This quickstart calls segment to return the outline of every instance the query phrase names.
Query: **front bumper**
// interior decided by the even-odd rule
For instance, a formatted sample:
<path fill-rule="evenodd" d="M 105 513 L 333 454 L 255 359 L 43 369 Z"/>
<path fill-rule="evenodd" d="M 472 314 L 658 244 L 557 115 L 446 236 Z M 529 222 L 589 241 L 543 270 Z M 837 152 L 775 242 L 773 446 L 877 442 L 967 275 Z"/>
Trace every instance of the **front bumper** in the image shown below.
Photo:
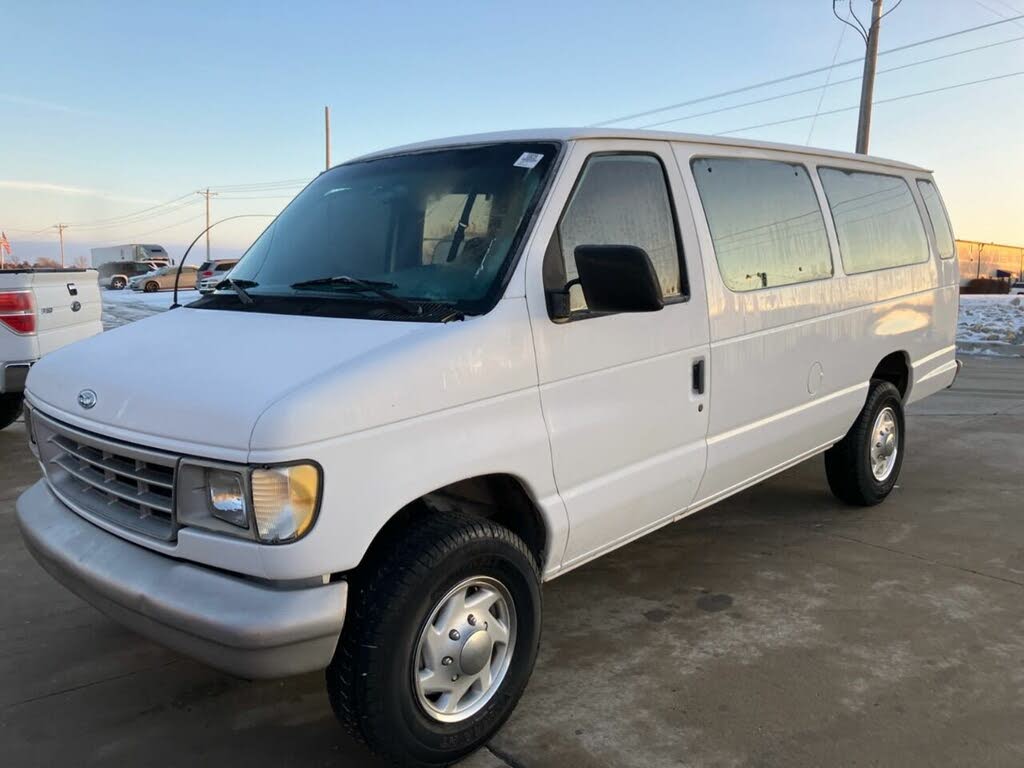
<path fill-rule="evenodd" d="M 333 656 L 344 621 L 348 588 L 347 581 L 294 589 L 276 588 L 157 554 L 104 531 L 72 512 L 52 494 L 42 479 L 18 497 L 17 520 L 28 550 L 55 579 L 116 621 L 161 644 L 227 672 L 249 679 L 282 677 L 325 668 Z"/>

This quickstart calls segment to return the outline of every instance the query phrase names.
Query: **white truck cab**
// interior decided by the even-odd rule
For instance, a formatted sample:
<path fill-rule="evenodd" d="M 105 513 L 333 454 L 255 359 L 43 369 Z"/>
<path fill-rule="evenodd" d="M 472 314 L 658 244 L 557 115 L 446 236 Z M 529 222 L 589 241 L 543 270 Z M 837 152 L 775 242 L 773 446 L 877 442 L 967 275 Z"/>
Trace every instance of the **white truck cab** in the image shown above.
<path fill-rule="evenodd" d="M 14 422 L 21 413 L 24 385 L 30 367 L 45 354 L 101 331 L 101 304 L 95 271 L 80 269 L 30 269 L 0 269 L 0 430 Z"/>
<path fill-rule="evenodd" d="M 57 579 L 120 622 L 168 646 L 243 677 L 276 677 L 325 668 L 330 701 L 344 727 L 379 752 L 405 764 L 444 765 L 482 745 L 509 716 L 528 680 L 541 636 L 541 583 L 824 451 L 829 486 L 846 504 L 875 505 L 891 493 L 905 453 L 904 406 L 952 384 L 956 371 L 957 260 L 947 215 L 929 171 L 904 163 L 806 148 L 676 134 L 598 129 L 558 129 L 460 137 L 379 152 L 330 169 L 312 181 L 249 248 L 222 289 L 189 305 L 120 328 L 46 357 L 29 375 L 30 435 L 46 476 L 18 500 L 18 519 L 27 547 Z M 217 354 L 195 356 L 194 338 L 224 338 Z"/>

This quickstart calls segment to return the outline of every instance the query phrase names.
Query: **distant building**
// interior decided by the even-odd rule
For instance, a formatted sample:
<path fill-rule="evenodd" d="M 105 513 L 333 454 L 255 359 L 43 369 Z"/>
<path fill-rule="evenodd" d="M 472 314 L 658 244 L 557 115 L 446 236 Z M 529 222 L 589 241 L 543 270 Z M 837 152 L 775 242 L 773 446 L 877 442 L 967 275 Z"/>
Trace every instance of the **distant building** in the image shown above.
<path fill-rule="evenodd" d="M 956 240 L 960 269 L 961 282 L 965 283 L 972 279 L 1005 277 L 1006 272 L 1016 280 L 1024 280 L 1024 246 L 1015 246 L 966 240 Z"/>

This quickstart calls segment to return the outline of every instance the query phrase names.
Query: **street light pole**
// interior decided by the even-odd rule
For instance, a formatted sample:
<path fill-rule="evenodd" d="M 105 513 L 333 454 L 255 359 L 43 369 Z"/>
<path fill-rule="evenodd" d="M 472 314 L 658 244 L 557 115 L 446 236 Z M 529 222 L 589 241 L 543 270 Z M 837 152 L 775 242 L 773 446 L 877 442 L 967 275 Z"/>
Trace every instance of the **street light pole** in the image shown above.
<path fill-rule="evenodd" d="M 881 24 L 883 0 L 872 0 L 872 18 L 867 33 L 866 43 L 867 47 L 865 56 L 856 146 L 856 153 L 861 154 L 867 154 L 869 145 L 874 85 L 876 70 L 878 51 L 879 36 Z"/>

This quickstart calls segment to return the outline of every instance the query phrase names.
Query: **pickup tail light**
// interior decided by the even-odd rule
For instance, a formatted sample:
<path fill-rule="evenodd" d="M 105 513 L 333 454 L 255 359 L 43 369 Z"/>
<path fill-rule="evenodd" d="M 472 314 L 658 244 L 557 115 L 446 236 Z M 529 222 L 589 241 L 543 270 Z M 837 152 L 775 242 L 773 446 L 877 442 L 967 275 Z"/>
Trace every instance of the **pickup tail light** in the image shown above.
<path fill-rule="evenodd" d="M 36 322 L 35 305 L 33 294 L 29 291 L 9 291 L 0 293 L 0 322 L 15 332 L 21 334 L 29 334 L 36 332 Z"/>

